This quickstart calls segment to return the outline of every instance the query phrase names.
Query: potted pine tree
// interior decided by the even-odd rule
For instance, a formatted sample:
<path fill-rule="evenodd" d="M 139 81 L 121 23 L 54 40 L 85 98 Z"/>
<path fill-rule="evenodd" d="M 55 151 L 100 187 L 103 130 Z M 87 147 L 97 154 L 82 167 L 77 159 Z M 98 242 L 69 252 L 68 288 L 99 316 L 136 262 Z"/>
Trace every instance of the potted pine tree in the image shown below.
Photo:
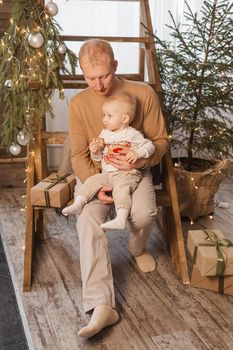
<path fill-rule="evenodd" d="M 157 56 L 163 90 L 162 94 L 165 119 L 171 140 L 172 154 L 178 158 L 174 161 L 181 211 L 182 215 L 194 219 L 200 216 L 211 214 L 214 208 L 214 196 L 229 166 L 229 162 L 232 158 L 233 142 L 233 58 L 233 24 L 232 13 L 233 5 L 223 0 L 205 0 L 202 7 L 200 16 L 193 12 L 187 2 L 185 2 L 187 10 L 185 14 L 185 25 L 181 26 L 176 23 L 171 13 L 172 25 L 170 25 L 171 35 L 174 39 L 174 44 L 160 40 L 156 35 L 154 35 L 157 51 Z"/>

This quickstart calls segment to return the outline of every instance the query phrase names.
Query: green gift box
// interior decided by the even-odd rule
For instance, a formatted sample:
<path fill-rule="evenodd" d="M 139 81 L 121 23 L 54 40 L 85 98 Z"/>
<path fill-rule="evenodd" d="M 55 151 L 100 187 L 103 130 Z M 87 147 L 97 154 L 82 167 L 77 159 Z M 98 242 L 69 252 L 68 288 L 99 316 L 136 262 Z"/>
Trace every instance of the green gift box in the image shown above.
<path fill-rule="evenodd" d="M 75 183 L 76 185 L 76 179 L 75 175 L 71 174 L 66 174 L 61 176 L 57 173 L 52 173 L 52 174 L 36 185 L 30 189 L 30 194 L 31 204 L 35 206 L 39 206 L 55 208 L 60 208 L 64 206 L 69 200 L 73 198 Z"/>
<path fill-rule="evenodd" d="M 194 262 L 199 270 L 202 276 L 206 276 L 233 275 L 233 245 L 231 241 L 225 238 L 220 230 L 215 229 L 213 230 L 192 230 L 188 231 L 187 248 L 192 257 Z"/>
<path fill-rule="evenodd" d="M 199 270 L 196 265 L 194 265 L 191 280 L 191 285 L 194 287 L 211 291 L 217 292 L 228 295 L 232 295 L 233 297 L 233 276 L 202 276 Z"/>

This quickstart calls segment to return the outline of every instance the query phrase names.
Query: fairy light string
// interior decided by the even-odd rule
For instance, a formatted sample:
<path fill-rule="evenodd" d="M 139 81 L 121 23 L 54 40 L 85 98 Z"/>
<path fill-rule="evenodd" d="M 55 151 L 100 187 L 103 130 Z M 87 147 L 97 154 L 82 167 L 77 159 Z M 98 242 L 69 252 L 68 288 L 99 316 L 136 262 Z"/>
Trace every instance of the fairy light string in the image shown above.
<path fill-rule="evenodd" d="M 0 42 L 0 100 L 5 101 L 6 105 L 3 115 L 4 119 L 3 128 L 3 141 L 2 145 L 9 148 L 11 153 L 11 145 L 15 146 L 12 154 L 17 155 L 20 147 L 17 143 L 18 134 L 24 132 L 29 134 L 31 141 L 33 138 L 33 121 L 35 116 L 42 120 L 46 114 L 54 117 L 51 99 L 54 89 L 58 89 L 60 98 L 64 98 L 64 92 L 63 83 L 61 79 L 61 74 L 74 74 L 77 66 L 77 57 L 61 40 L 59 31 L 61 28 L 53 17 L 58 13 L 58 8 L 55 2 L 51 1 L 45 5 L 39 0 L 29 0 L 21 1 L 13 0 L 13 14 L 10 20 L 10 25 Z M 33 114 L 32 111 L 26 118 L 28 105 L 35 109 Z M 69 71 L 67 68 L 67 63 L 69 63 Z M 29 117 L 29 123 L 25 122 Z M 13 102 L 17 100 L 17 104 Z"/>

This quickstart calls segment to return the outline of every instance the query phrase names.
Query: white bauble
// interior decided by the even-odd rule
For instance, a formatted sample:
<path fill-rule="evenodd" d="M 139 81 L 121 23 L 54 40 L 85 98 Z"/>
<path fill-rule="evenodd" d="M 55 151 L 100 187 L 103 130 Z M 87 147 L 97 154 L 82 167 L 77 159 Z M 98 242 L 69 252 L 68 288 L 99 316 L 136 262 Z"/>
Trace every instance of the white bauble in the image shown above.
<path fill-rule="evenodd" d="M 44 43 L 44 39 L 43 35 L 39 32 L 34 34 L 29 34 L 28 39 L 29 44 L 34 48 L 40 48 L 43 44 Z"/>
<path fill-rule="evenodd" d="M 17 141 L 19 144 L 20 145 L 24 146 L 28 145 L 30 141 L 30 137 L 28 133 L 25 131 L 20 131 L 17 136 Z"/>
<path fill-rule="evenodd" d="M 21 149 L 20 145 L 13 143 L 11 144 L 13 145 L 11 145 L 9 150 L 12 155 L 16 156 L 20 154 L 21 150 Z"/>
<path fill-rule="evenodd" d="M 58 6 L 52 1 L 50 1 L 45 7 L 46 12 L 51 16 L 53 17 L 54 16 L 58 13 Z"/>
<path fill-rule="evenodd" d="M 57 48 L 58 52 L 58 53 L 62 55 L 66 53 L 67 49 L 65 45 L 63 44 L 59 44 Z"/>
<path fill-rule="evenodd" d="M 4 86 L 9 90 L 13 89 L 12 88 L 12 80 L 9 79 L 5 81 Z"/>

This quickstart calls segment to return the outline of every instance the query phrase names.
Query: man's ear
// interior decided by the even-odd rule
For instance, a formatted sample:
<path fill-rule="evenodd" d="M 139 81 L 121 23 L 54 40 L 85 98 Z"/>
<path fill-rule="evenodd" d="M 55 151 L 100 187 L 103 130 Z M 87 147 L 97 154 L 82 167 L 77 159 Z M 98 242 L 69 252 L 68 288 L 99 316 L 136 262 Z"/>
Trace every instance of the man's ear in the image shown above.
<path fill-rule="evenodd" d="M 113 61 L 113 66 L 114 72 L 116 72 L 118 65 L 118 61 L 116 60 Z"/>
<path fill-rule="evenodd" d="M 130 121 L 130 116 L 127 114 L 123 115 L 123 117 L 122 122 L 127 125 L 129 125 Z"/>

